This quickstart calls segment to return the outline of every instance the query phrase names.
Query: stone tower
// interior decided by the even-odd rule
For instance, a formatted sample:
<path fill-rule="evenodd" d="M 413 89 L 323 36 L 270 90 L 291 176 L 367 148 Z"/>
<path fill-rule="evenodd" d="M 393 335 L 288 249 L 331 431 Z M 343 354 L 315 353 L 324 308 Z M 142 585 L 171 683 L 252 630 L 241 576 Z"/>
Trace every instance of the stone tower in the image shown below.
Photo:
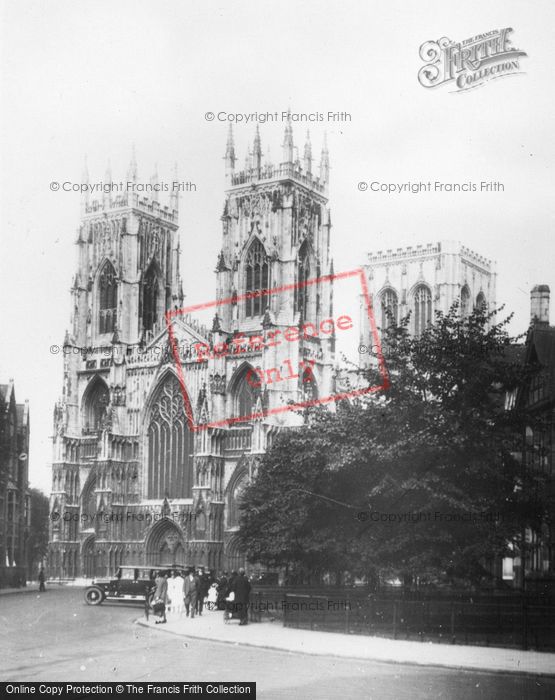
<path fill-rule="evenodd" d="M 222 220 L 222 246 L 217 265 L 217 298 L 233 300 L 219 307 L 215 327 L 222 337 L 240 334 L 248 338 L 264 332 L 264 352 L 243 353 L 237 358 L 227 356 L 220 364 L 220 371 L 234 378 L 243 363 L 255 369 L 257 381 L 247 382 L 256 391 L 259 407 L 271 410 L 289 401 L 298 402 L 309 396 L 327 395 L 331 391 L 334 337 L 314 337 L 309 333 L 301 334 L 299 342 L 290 342 L 284 339 L 285 329 L 311 324 L 317 328 L 320 322 L 332 316 L 332 285 L 331 281 L 311 282 L 331 273 L 333 268 L 330 253 L 330 214 L 327 205 L 329 174 L 329 156 L 326 142 L 322 149 L 318 175 L 314 169 L 310 139 L 307 133 L 302 162 L 296 154 L 291 123 L 285 127 L 280 163 L 275 164 L 263 159 L 260 135 L 258 129 L 242 170 L 237 171 L 233 135 L 230 127 L 225 157 L 227 189 Z M 267 424 L 291 423 L 294 419 L 289 415 L 283 419 L 266 419 Z M 239 416 L 239 406 L 227 405 L 227 416 Z M 251 296 L 268 288 L 281 290 L 269 295 Z M 299 381 L 284 379 L 299 374 Z M 269 336 L 278 342 L 267 342 Z"/>

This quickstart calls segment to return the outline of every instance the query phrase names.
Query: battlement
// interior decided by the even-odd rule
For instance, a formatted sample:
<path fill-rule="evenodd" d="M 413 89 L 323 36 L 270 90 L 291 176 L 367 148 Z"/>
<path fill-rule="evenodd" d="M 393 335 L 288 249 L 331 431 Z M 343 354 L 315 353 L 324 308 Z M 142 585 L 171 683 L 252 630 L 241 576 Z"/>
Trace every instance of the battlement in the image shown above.
<path fill-rule="evenodd" d="M 253 146 L 247 152 L 244 169 L 235 171 L 236 160 L 233 132 L 230 124 L 224 159 L 228 186 L 228 192 L 234 188 L 242 187 L 265 181 L 291 180 L 300 184 L 309 189 L 322 194 L 326 193 L 329 182 L 329 154 L 325 135 L 321 153 L 318 176 L 313 172 L 315 166 L 309 132 L 307 132 L 304 147 L 301 158 L 298 150 L 294 143 L 292 126 L 290 120 L 286 124 L 282 148 L 282 153 L 279 164 L 275 165 L 263 157 L 260 133 L 257 125 Z"/>
<path fill-rule="evenodd" d="M 493 271 L 494 265 L 493 261 L 482 256 L 468 248 L 462 245 L 460 251 L 461 255 L 469 261 L 489 271 Z"/>
<path fill-rule="evenodd" d="M 178 222 L 178 211 L 166 205 L 161 205 L 157 200 L 152 200 L 145 196 L 141 197 L 135 193 L 126 193 L 110 197 L 106 196 L 102 199 L 95 199 L 89 202 L 84 205 L 84 216 L 96 216 L 100 213 L 112 211 L 127 208 L 135 209 L 143 213 L 147 213 L 154 218 L 161 219 L 170 224 L 177 226 Z"/>
<path fill-rule="evenodd" d="M 415 258 L 424 255 L 435 255 L 439 254 L 441 249 L 439 243 L 429 243 L 426 245 L 408 246 L 404 248 L 388 249 L 385 251 L 380 250 L 373 253 L 368 253 L 368 261 L 370 264 L 387 262 L 399 262 L 408 258 Z"/>
<path fill-rule="evenodd" d="M 458 254 L 469 262 L 480 267 L 489 272 L 493 271 L 494 263 L 490 260 L 455 241 L 444 241 L 435 243 L 429 243 L 425 245 L 410 246 L 393 249 L 381 250 L 367 254 L 368 264 L 399 263 L 406 260 L 418 258 L 422 256 L 438 256 L 443 253 Z"/>
<path fill-rule="evenodd" d="M 307 172 L 301 167 L 300 163 L 285 163 L 278 165 L 267 164 L 258 169 L 252 168 L 231 174 L 231 184 L 232 188 L 239 187 L 257 182 L 289 179 L 297 182 L 320 193 L 324 193 L 326 189 L 325 183 L 321 182 L 319 177 Z"/>

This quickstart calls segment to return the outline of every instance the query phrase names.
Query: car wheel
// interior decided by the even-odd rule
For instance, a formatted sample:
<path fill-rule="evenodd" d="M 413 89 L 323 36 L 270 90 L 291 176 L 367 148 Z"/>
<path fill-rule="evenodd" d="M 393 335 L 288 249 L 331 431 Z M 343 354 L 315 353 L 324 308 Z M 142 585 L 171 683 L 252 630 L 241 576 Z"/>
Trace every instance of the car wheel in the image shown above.
<path fill-rule="evenodd" d="M 102 603 L 105 597 L 104 593 L 100 588 L 96 587 L 91 587 L 86 590 L 84 595 L 86 603 L 90 605 L 98 605 Z"/>

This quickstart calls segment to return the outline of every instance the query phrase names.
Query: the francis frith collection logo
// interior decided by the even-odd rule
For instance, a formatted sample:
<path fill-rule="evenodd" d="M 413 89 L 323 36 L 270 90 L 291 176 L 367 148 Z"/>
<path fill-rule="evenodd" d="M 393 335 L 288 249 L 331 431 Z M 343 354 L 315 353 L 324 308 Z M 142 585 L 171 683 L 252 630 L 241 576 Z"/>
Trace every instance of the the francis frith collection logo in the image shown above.
<path fill-rule="evenodd" d="M 418 71 L 418 80 L 423 87 L 429 88 L 454 82 L 458 92 L 484 85 L 488 81 L 496 78 L 509 76 L 521 73 L 520 60 L 528 54 L 512 46 L 509 36 L 513 31 L 512 27 L 487 32 L 460 42 L 455 42 L 445 37 L 435 41 L 428 41 L 420 46 L 420 57 L 426 64 Z"/>

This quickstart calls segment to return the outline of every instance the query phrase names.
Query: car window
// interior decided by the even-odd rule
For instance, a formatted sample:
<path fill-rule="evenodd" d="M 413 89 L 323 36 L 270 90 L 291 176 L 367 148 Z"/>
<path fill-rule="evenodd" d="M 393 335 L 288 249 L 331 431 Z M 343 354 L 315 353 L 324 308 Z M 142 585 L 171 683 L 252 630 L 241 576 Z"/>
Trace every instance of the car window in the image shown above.
<path fill-rule="evenodd" d="M 132 569 L 121 569 L 122 573 L 121 578 L 123 580 L 133 580 L 134 578 L 134 570 Z"/>

